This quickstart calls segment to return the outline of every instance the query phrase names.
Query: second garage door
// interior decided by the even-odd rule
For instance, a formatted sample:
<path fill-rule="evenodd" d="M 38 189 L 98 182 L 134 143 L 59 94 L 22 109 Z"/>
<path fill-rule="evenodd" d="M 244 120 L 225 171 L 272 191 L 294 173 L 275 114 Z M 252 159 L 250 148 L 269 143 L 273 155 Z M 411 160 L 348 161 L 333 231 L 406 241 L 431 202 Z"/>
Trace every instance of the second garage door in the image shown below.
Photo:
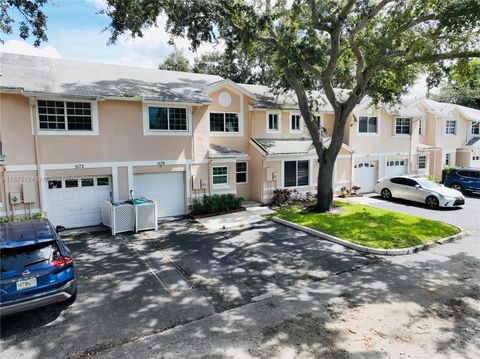
<path fill-rule="evenodd" d="M 388 160 L 386 163 L 386 168 L 385 177 L 388 178 L 403 175 L 407 173 L 407 166 L 406 168 L 407 161 L 405 160 Z"/>
<path fill-rule="evenodd" d="M 142 174 L 134 174 L 134 194 L 136 198 L 145 197 L 157 201 L 158 217 L 176 216 L 186 214 L 185 203 L 185 191 L 184 172 L 172 172 L 168 173 Z"/>

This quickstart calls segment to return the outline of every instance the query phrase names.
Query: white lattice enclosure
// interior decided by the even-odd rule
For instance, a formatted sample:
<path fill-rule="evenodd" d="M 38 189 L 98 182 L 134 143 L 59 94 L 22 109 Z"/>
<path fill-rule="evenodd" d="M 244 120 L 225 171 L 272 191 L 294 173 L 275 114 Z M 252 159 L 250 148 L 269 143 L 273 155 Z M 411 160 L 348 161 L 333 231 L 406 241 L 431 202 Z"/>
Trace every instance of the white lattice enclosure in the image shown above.
<path fill-rule="evenodd" d="M 136 232 L 143 230 L 147 230 L 151 229 L 158 230 L 157 213 L 157 209 L 155 201 L 150 201 L 148 202 L 134 205 L 135 209 L 135 228 Z"/>
<path fill-rule="evenodd" d="M 135 212 L 134 205 L 129 203 L 113 204 L 108 201 L 103 201 L 101 207 L 103 224 L 111 228 L 112 235 L 119 233 L 131 231 L 135 231 Z"/>

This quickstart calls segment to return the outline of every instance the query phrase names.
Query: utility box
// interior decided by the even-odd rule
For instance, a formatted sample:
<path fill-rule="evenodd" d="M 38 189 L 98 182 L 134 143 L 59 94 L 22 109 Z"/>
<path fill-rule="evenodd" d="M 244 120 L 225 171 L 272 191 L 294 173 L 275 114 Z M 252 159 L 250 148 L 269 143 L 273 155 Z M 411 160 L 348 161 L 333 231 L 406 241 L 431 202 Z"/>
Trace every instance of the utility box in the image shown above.
<path fill-rule="evenodd" d="M 34 183 L 25 183 L 23 184 L 22 185 L 23 199 L 23 203 L 35 203 L 36 201 L 35 191 L 35 187 Z"/>
<path fill-rule="evenodd" d="M 10 192 L 9 195 L 10 204 L 14 205 L 20 203 L 22 203 L 20 195 L 20 192 Z"/>

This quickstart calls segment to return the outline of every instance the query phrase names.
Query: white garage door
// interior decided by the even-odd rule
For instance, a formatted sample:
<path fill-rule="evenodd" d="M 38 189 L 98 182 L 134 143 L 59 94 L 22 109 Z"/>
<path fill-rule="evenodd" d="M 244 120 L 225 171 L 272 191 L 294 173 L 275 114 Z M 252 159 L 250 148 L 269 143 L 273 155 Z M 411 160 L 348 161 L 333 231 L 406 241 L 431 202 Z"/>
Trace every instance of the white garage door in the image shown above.
<path fill-rule="evenodd" d="M 186 213 L 185 206 L 185 195 L 184 172 L 172 172 L 168 173 L 144 174 L 134 174 L 134 195 L 136 198 L 145 197 L 157 201 L 158 217 L 162 217 L 182 215 Z"/>
<path fill-rule="evenodd" d="M 385 177 L 388 178 L 396 176 L 400 176 L 406 174 L 407 172 L 407 165 L 406 167 L 407 161 L 405 160 L 388 160 L 386 164 L 386 168 Z"/>
<path fill-rule="evenodd" d="M 480 155 L 474 155 L 472 156 L 471 167 L 473 167 L 480 168 Z"/>
<path fill-rule="evenodd" d="M 362 162 L 354 165 L 354 179 L 353 184 L 361 187 L 361 189 L 357 192 L 362 193 L 366 193 L 373 192 L 375 188 L 375 184 L 377 179 L 377 167 L 375 163 L 371 162 Z"/>
<path fill-rule="evenodd" d="M 102 223 L 100 205 L 103 200 L 111 200 L 111 181 L 110 177 L 104 176 L 97 177 L 88 177 L 59 179 L 49 178 L 47 181 L 47 195 L 48 217 L 54 226 L 60 225 L 69 228 L 97 225 Z"/>

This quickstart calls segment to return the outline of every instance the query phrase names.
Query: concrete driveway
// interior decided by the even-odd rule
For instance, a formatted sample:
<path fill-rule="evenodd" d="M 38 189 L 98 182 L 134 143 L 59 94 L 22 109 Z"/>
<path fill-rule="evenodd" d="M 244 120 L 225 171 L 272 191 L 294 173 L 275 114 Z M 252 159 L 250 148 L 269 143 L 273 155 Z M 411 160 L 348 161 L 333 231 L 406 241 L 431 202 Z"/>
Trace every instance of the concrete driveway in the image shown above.
<path fill-rule="evenodd" d="M 389 201 L 385 201 L 380 196 L 376 196 L 373 198 L 380 200 L 380 202 L 368 204 L 372 206 L 409 214 L 415 215 L 436 220 L 448 222 L 461 227 L 467 231 L 474 232 L 480 232 L 480 195 L 470 194 L 472 195 L 466 195 L 466 202 L 464 206 L 452 208 L 441 208 L 434 210 L 427 208 L 424 204 L 397 199 L 393 199 Z"/>

